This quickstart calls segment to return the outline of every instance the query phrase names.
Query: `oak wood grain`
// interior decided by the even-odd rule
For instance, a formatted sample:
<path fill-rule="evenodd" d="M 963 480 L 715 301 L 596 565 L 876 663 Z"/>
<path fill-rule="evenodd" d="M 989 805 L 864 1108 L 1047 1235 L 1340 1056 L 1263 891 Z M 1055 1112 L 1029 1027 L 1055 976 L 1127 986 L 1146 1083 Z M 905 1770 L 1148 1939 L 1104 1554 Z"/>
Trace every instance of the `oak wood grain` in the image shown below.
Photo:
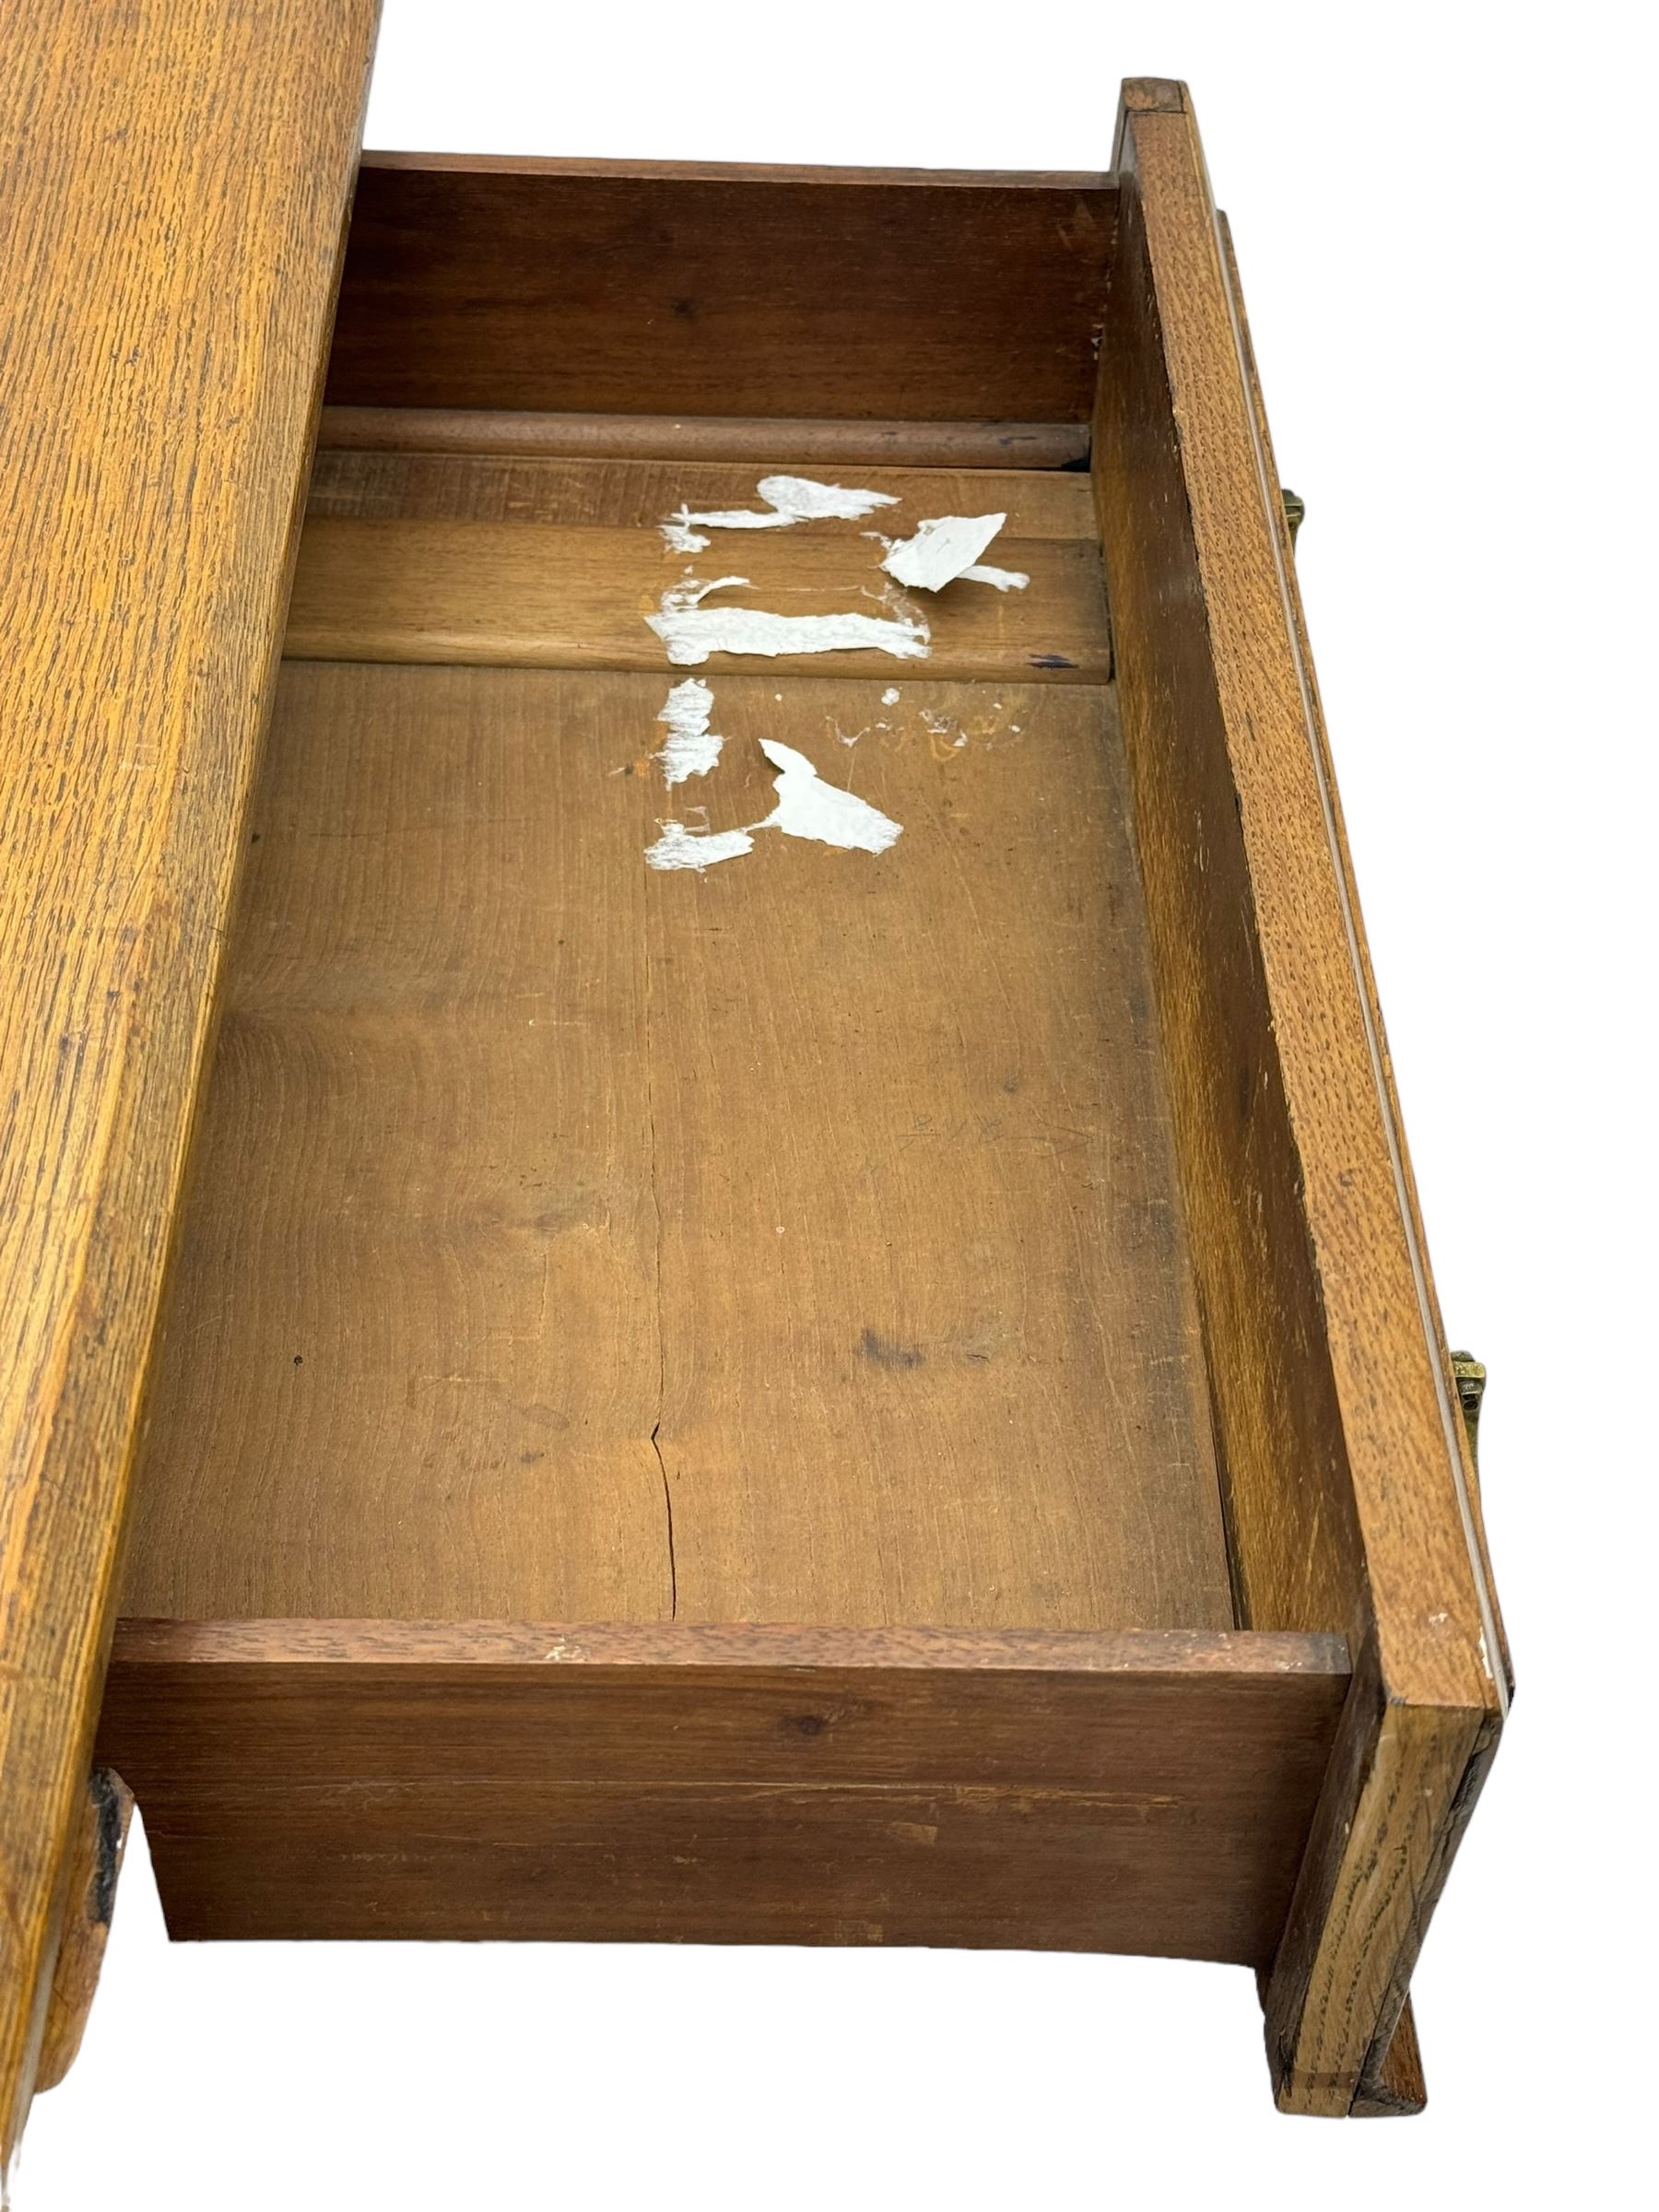
<path fill-rule="evenodd" d="M 992 418 L 1081 423 L 1089 417 L 1101 298 L 1115 219 L 1114 186 L 1106 177 L 730 168 L 409 155 L 369 155 L 359 178 L 327 392 L 331 404 L 669 416 L 784 416 L 888 419 Z"/>
<path fill-rule="evenodd" d="M 66 1862 L 65 1922 L 57 1951 L 36 2080 L 36 2094 L 60 2084 L 77 2055 L 90 2013 L 112 1919 L 119 1876 L 133 1810 L 133 1793 L 109 1767 L 94 1764 L 72 1833 Z"/>
<path fill-rule="evenodd" d="M 1345 1627 L 1374 1654 L 1374 1682 L 1356 1687 L 1266 2001 L 1279 2100 L 1294 2110 L 1347 2110 L 1395 2030 L 1417 1947 L 1506 1700 L 1473 1498 L 1335 805 L 1269 447 L 1184 88 L 1140 85 L 1121 121 L 1122 227 L 1110 301 L 1093 465 L 1117 632 L 1124 725 L 1170 1057 L 1171 1099 L 1204 1308 L 1241 1617 L 1256 1626 Z"/>
<path fill-rule="evenodd" d="M 1394 2092 L 1410 2087 L 1409 2049 L 1394 2063 L 1393 2051 L 1423 1936 L 1496 1747 L 1497 1717 L 1389 1699 L 1380 1677 L 1374 1638 L 1359 1655 L 1287 1922 L 1264 1998 L 1268 2057 L 1280 2109 L 1334 2117 L 1356 2112 L 1377 2117 L 1419 2110 L 1427 2098 Z"/>
<path fill-rule="evenodd" d="M 700 416 L 680 417 L 331 406 L 323 409 L 318 439 L 322 450 L 488 453 L 501 455 L 759 461 L 774 466 L 781 453 L 801 464 L 830 465 L 885 464 L 915 467 L 1076 469 L 1088 461 L 1090 435 L 1087 422 L 913 421 Z"/>
<path fill-rule="evenodd" d="M 182 1936 L 408 1936 L 839 1943 L 919 1942 L 1147 1950 L 1262 1962 L 1274 1943 L 1347 1682 L 1341 1639 L 1220 1632 L 1116 1634 L 261 1620 L 122 1625 L 100 1743 L 136 1780 L 171 1929 Z"/>
<path fill-rule="evenodd" d="M 1036 678 L 1048 683 L 1100 683 L 1111 674 L 1111 641 L 1096 548 L 1077 540 L 998 537 L 992 549 L 998 565 L 1029 575 L 1029 588 L 1006 591 L 963 577 L 936 593 L 900 593 L 880 570 L 881 547 L 858 530 L 723 532 L 707 550 L 689 556 L 669 550 L 656 528 L 323 519 L 306 523 L 295 579 L 285 651 L 290 658 L 604 669 L 663 669 L 665 649 L 645 620 L 681 581 L 734 578 L 715 603 L 792 615 L 865 614 L 926 623 L 926 661 L 900 660 L 878 648 L 781 656 L 773 660 L 716 653 L 712 667 L 765 666 L 778 673 L 869 674 L 885 667 L 900 677 L 924 665 L 934 677 Z M 879 517 L 891 535 L 906 535 L 922 516 L 889 509 Z"/>
<path fill-rule="evenodd" d="M 661 547 L 660 525 L 683 506 L 697 512 L 765 509 L 758 484 L 770 474 L 792 474 L 886 495 L 897 503 L 859 518 L 823 518 L 794 527 L 816 542 L 851 539 L 841 557 L 869 546 L 872 568 L 883 548 L 866 535 L 907 535 L 924 515 L 1002 512 L 1007 519 L 985 558 L 998 561 L 1003 541 L 1050 540 L 1099 544 L 1089 477 L 1082 473 L 1016 467 L 903 466 L 875 463 L 830 476 L 808 455 L 777 441 L 781 426 L 772 424 L 773 442 L 752 456 L 710 460 L 662 453 L 612 456 L 517 455 L 404 450 L 319 450 L 313 462 L 306 511 L 313 520 L 494 522 L 651 530 Z M 755 532 L 709 530 L 710 552 L 760 556 L 766 549 Z M 676 574 L 686 556 L 667 564 Z"/>
<path fill-rule="evenodd" d="M 1368 2067 L 1349 2109 L 1353 2117 L 1404 2117 L 1416 2115 L 1427 2107 L 1428 2096 L 1412 1999 L 1406 1998 L 1387 2049 L 1373 2071 Z"/>
<path fill-rule="evenodd" d="M 1282 499 L 1272 501 L 1272 519 L 1278 535 L 1288 606 L 1308 700 L 1310 733 L 1328 798 L 1334 848 L 1341 884 L 1352 912 L 1359 913 L 1358 890 L 1331 755 L 1325 720 L 1294 569 L 1293 543 Z M 1508 1697 L 1513 1695 L 1513 1670 L 1504 1622 L 1496 1590 L 1481 1505 L 1477 1459 L 1466 1419 L 1454 1421 L 1451 1441 L 1461 1462 L 1488 1616 L 1494 1630 L 1492 1656 Z M 1224 214 L 1216 218 L 1226 277 L 1264 465 L 1271 486 L 1277 488 L 1278 478 L 1230 227 Z M 1387 1117 L 1396 1131 L 1403 1131 L 1397 1090 L 1366 935 L 1361 927 L 1354 942 L 1365 1003 L 1370 1015 Z M 1449 1347 L 1432 1273 L 1424 1265 L 1422 1287 L 1430 1345 L 1442 1370 L 1449 1398 L 1456 1394 Z M 1421 2088 L 1421 2064 L 1413 2030 L 1398 2053 L 1399 2083 L 1384 2098 L 1392 2109 L 1420 2109 L 1424 2097 L 1413 2103 L 1413 2081 Z M 1397 1152 L 1400 1176 L 1411 1231 L 1420 1252 L 1428 1252 L 1411 1157 L 1402 1139 Z"/>
<path fill-rule="evenodd" d="M 0 628 L 7 641 L 0 697 L 0 929 L 6 980 L 0 1020 L 0 2151 L 8 2151 L 28 2108 L 61 1917 L 64 1848 L 87 1773 L 135 1421 L 171 1230 L 282 607 L 355 159 L 375 11 L 370 1 L 244 0 L 46 0 L 7 17 L 0 128 L 8 197 L 0 255 L 5 409 L 0 414 Z"/>
<path fill-rule="evenodd" d="M 1232 1621 L 1197 1327 L 1178 1204 L 1110 692 L 1081 688 L 952 685 L 771 677 L 712 678 L 720 769 L 670 798 L 653 761 L 667 677 L 292 663 L 285 669 L 190 1210 L 142 1472 L 124 1610 L 182 1617 L 320 1615 L 1223 1628 Z M 716 829 L 759 820 L 774 795 L 757 739 L 779 734 L 903 827 L 889 853 L 845 853 L 763 831 L 751 853 L 700 878 L 643 865 L 663 817 L 701 804 Z"/>

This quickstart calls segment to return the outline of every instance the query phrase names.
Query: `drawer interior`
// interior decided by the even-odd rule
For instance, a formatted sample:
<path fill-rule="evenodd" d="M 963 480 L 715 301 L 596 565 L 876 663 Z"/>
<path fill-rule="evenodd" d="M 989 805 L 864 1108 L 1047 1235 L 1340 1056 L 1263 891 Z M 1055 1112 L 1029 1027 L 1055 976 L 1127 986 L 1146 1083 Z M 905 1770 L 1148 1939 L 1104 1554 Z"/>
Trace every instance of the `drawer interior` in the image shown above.
<path fill-rule="evenodd" d="M 672 513 L 759 511 L 763 464 L 323 451 L 317 460 L 266 765 L 251 813 L 245 883 L 140 1476 L 124 1610 L 129 1615 L 1117 1629 L 1232 1625 L 1226 1549 L 1112 686 L 1107 618 L 1088 477 L 1065 471 L 837 469 L 833 479 L 889 500 L 868 518 L 722 530 L 691 555 L 665 541 Z M 742 571 L 728 601 L 806 614 L 858 606 L 928 627 L 925 660 L 853 651 L 672 666 L 644 617 L 679 580 Z M 959 580 L 934 594 L 888 588 L 879 543 L 939 512 L 1007 513 L 994 553 L 1027 587 Z M 848 849 L 761 825 L 780 802 L 771 741 L 900 830 L 888 850 Z M 714 767 L 670 785 L 666 715 L 688 699 L 720 747 Z M 695 839 L 748 828 L 753 849 L 699 867 L 648 865 L 671 820 Z"/>
<path fill-rule="evenodd" d="M 1115 201 L 1110 180 L 687 176 L 588 166 L 369 162 L 363 171 L 281 675 L 140 1467 L 123 1611 L 149 1618 L 498 1619 L 1099 1630 L 1231 1628 L 1229 1561 L 1115 699 L 1086 425 Z M 661 619 L 707 584 L 707 609 L 862 618 L 877 643 L 689 659 Z M 927 517 L 998 513 L 993 576 L 901 589 L 880 564 Z M 862 493 L 850 512 L 766 527 L 778 476 Z"/>

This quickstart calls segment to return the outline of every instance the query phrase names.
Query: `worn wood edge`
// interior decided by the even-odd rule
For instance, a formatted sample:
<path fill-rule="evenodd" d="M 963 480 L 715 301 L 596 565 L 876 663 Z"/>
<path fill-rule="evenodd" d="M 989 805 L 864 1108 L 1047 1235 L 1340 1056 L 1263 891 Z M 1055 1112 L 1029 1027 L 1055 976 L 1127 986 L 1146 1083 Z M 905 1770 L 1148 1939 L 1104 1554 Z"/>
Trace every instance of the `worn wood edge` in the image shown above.
<path fill-rule="evenodd" d="M 582 1667 L 859 1668 L 1089 1674 L 1346 1676 L 1349 1670 L 1347 1640 L 1337 1635 L 1240 1630 L 969 1630 L 923 1628 L 878 1629 L 739 1625 L 256 1619 L 206 1621 L 125 1618 L 115 1627 L 112 1667 L 272 1665 L 410 1666 L 572 1665 Z"/>
<path fill-rule="evenodd" d="M 1294 560 L 1294 553 L 1250 330 L 1230 220 L 1218 210 L 1217 225 L 1241 361 L 1270 490 L 1269 513 L 1277 537 L 1288 606 L 1305 678 L 1311 737 L 1329 797 L 1336 865 L 1352 912 L 1359 912 L 1358 888 Z M 1393 1064 L 1367 936 L 1361 927 L 1355 939 L 1362 986 L 1375 1031 L 1386 1112 L 1399 1135 L 1399 1162 L 1411 1230 L 1421 1253 L 1428 1250 L 1414 1169 L 1406 1144 Z M 1461 1464 L 1502 1688 L 1507 1700 L 1513 1697 L 1515 1674 L 1492 1571 L 1477 1466 L 1465 1421 L 1453 1421 L 1452 1441 Z M 1434 1279 L 1425 1259 L 1424 1282 L 1432 1348 L 1439 1355 L 1448 1403 L 1457 1403 L 1447 1337 Z"/>
<path fill-rule="evenodd" d="M 1352 2117 L 1410 2117 L 1426 2109 L 1428 2095 L 1412 2000 L 1407 1996 L 1383 2056 L 1374 2072 L 1363 2077 L 1349 2112 Z"/>
<path fill-rule="evenodd" d="M 1359 1653 L 1280 1946 L 1265 1986 L 1265 2035 L 1277 2103 L 1285 2112 L 1327 2116 L 1411 2109 L 1394 2100 L 1399 2071 L 1391 2055 L 1424 1935 L 1495 1752 L 1500 1725 L 1488 1709 L 1411 1705 L 1386 1695 L 1374 1637 Z"/>
<path fill-rule="evenodd" d="M 1430 1654 L 1404 1647 L 1389 1606 L 1379 1606 L 1375 1624 L 1391 1693 L 1429 1704 L 1468 1700 L 1502 1717 L 1507 1688 L 1493 1658 L 1500 1644 L 1466 1472 L 1467 1446 L 1439 1331 L 1430 1275 L 1409 1182 L 1405 1144 L 1374 1008 L 1363 929 L 1335 802 L 1334 782 L 1316 711 L 1302 618 L 1270 452 L 1263 444 L 1237 300 L 1226 277 L 1225 247 L 1189 102 L 1181 109 L 1124 110 L 1119 124 L 1119 158 L 1125 187 L 1139 199 L 1154 267 L 1192 242 L 1182 227 L 1204 224 L 1216 285 L 1233 339 L 1238 420 L 1218 431 L 1194 415 L 1194 387 L 1212 361 L 1182 357 L 1198 334 L 1181 338 L 1183 314 L 1165 312 L 1162 341 L 1194 506 L 1192 527 L 1206 591 L 1218 565 L 1211 519 L 1198 508 L 1208 477 L 1221 477 L 1235 456 L 1190 443 L 1201 429 L 1214 446 L 1239 431 L 1257 493 L 1250 504 L 1269 566 L 1284 619 L 1282 634 L 1252 639 L 1256 689 L 1276 687 L 1271 711 L 1300 729 L 1316 789 L 1374 1104 L 1392 1179 L 1392 1212 L 1417 1309 L 1424 1359 L 1477 1623 L 1479 1647 L 1442 1636 Z M 1253 818 L 1249 757 L 1275 734 L 1253 726 L 1233 735 L 1240 704 L 1223 704 L 1253 879 L 1271 862 L 1276 823 Z M 1293 1138 L 1302 1160 L 1318 1278 L 1333 1326 L 1333 1352 L 1339 1350 L 1330 1258 L 1312 1203 L 1315 1179 L 1308 1173 L 1297 1067 L 1285 1066 Z M 1276 1012 L 1300 952 L 1288 931 L 1279 941 L 1259 924 L 1260 951 Z M 1375 1576 L 1381 1485 L 1355 1484 L 1370 1573 Z M 1367 1412 L 1337 1358 L 1336 1385 L 1348 1441 L 1367 1434 Z M 1142 190 L 1143 138 L 1165 166 L 1159 190 Z M 1300 1040 L 1279 1025 L 1281 1060 L 1288 1060 Z M 1454 1682 L 1460 1697 L 1445 1699 Z"/>
<path fill-rule="evenodd" d="M 168 972 L 166 956 L 191 952 L 203 893 L 222 917 L 230 908 L 242 853 L 234 821 L 194 882 L 179 852 L 190 833 L 208 717 L 194 703 L 195 743 L 182 747 L 158 811 L 128 923 L 100 963 L 106 1035 L 80 1005 L 46 1009 L 48 1020 L 87 1019 L 70 1080 L 59 1070 L 67 1113 L 91 1121 L 70 1249 L 74 1283 L 51 1328 L 45 1374 L 18 1372 L 11 1438 L 18 1463 L 4 1496 L 7 1555 L 4 1721 L 0 1904 L 10 1936 L 0 1947 L 0 2195 L 51 2046 L 57 1962 L 70 1921 L 78 1794 L 89 1771 L 100 1690 L 110 1646 L 127 1483 L 202 1077 L 209 1053 L 225 932 L 215 926 L 182 985 Z M 245 661 L 254 680 L 229 701 L 237 715 L 253 701 L 236 787 L 240 806 L 250 796 L 281 642 L 284 573 L 291 580 L 325 365 L 328 322 L 343 264 L 351 191 L 345 173 L 329 245 L 329 272 L 312 324 L 264 338 L 267 364 L 304 362 L 291 459 L 280 552 Z M 312 149 L 355 156 L 361 132 L 380 0 L 359 0 L 336 24 L 340 133 Z M 123 60 L 183 72 L 199 20 L 158 31 L 160 18 L 121 8 L 86 25 L 115 48 L 106 65 L 119 86 Z M 45 8 L 33 25 L 42 54 L 59 35 L 83 35 L 62 9 Z M 90 1545 L 90 1557 L 62 1555 L 49 1541 L 54 1515 Z M 64 159 L 51 110 L 29 118 L 36 143 Z M 59 676 L 63 700 L 83 706 L 73 661 Z M 20 1587 L 18 1570 L 41 1560 L 47 1589 Z M 258 30 L 253 19 L 231 16 L 225 35 Z M 281 376 L 266 380 L 272 408 L 285 394 Z M 164 1047 L 182 1035 L 186 1050 L 168 1065 Z M 86 368 L 83 355 L 65 347 L 65 371 Z M 194 676 L 222 685 L 221 670 L 197 664 Z M 182 192 L 200 181 L 190 171 L 171 181 Z M 90 1102 L 77 1097 L 80 1079 L 99 1087 Z M 72 108 L 84 96 L 72 81 L 64 96 Z M 71 218 L 54 206 L 53 231 Z M 161 980 L 137 1008 L 139 990 Z"/>
<path fill-rule="evenodd" d="M 1346 2116 L 1356 2118 L 1414 2117 L 1427 2108 L 1428 2094 L 1412 1997 L 1407 1995 L 1380 2063 L 1362 2078 Z M 1271 1967 L 1257 1971 L 1257 1985 L 1265 2008 L 1271 1978 Z"/>
<path fill-rule="evenodd" d="M 627 416 L 331 405 L 323 408 L 317 443 L 320 450 L 453 453 L 529 458 L 675 459 L 826 465 L 1069 469 L 1087 466 L 1091 436 L 1088 423 L 870 420 L 823 418 Z"/>
<path fill-rule="evenodd" d="M 1153 112 L 1186 114 L 1191 112 L 1188 90 L 1185 81 L 1149 77 L 1136 77 L 1124 79 L 1122 86 L 1120 118 L 1113 163 L 1113 172 L 1119 168 L 1124 120 L 1129 114 Z"/>
<path fill-rule="evenodd" d="M 70 1841 L 66 1877 L 67 1909 L 54 1967 L 35 2087 L 37 2095 L 58 2085 L 65 2077 L 79 2051 L 96 1990 L 113 1912 L 120 1869 L 130 1828 L 134 1795 L 118 1775 L 106 1767 L 95 1766 L 88 1778 L 83 1805 Z"/>
<path fill-rule="evenodd" d="M 898 167 L 678 161 L 656 159 L 426 152 L 365 148 L 359 163 L 363 169 L 480 174 L 748 183 L 768 187 L 782 184 L 984 189 L 1113 193 L 1118 180 L 1107 171 L 955 170 Z"/>

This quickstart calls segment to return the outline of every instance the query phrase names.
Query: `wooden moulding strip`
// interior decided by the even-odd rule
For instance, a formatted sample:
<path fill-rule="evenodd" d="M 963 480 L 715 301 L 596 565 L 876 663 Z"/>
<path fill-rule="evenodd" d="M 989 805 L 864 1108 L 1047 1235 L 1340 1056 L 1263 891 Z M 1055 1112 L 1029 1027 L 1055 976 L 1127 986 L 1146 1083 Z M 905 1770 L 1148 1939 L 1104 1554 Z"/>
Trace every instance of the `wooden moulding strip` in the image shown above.
<path fill-rule="evenodd" d="M 1344 1625 L 1364 1651 L 1267 1995 L 1268 2042 L 1280 2105 L 1305 2112 L 1404 2109 L 1384 2077 L 1419 1940 L 1507 1706 L 1499 1623 L 1486 1572 L 1467 1450 L 1440 1329 L 1304 635 L 1277 479 L 1220 229 L 1184 87 L 1142 79 L 1126 86 L 1119 138 L 1121 238 L 1109 297 L 1094 472 L 1119 651 L 1119 683 L 1154 949 L 1171 1041 L 1172 1103 L 1206 1326 L 1242 1618 L 1258 1627 Z M 1193 935 L 1231 963 L 1225 1006 L 1182 947 Z"/>
<path fill-rule="evenodd" d="M 142 1805 L 170 1927 L 189 1937 L 402 1936 L 913 1943 L 1141 1951 L 1265 1965 L 1281 1924 L 1347 1689 L 1341 1638 L 1165 1631 L 1124 1633 L 265 1620 L 123 1623 L 117 1636 L 100 1745 Z"/>
<path fill-rule="evenodd" d="M 1082 422 L 926 421 L 570 414 L 406 406 L 329 406 L 323 410 L 318 442 L 320 451 L 434 453 L 520 458 L 641 459 L 750 462 L 759 465 L 888 465 L 933 468 L 1063 469 L 1085 466 L 1089 453 L 1089 427 Z"/>
<path fill-rule="evenodd" d="M 435 1621 L 316 1618 L 190 1620 L 124 1618 L 117 1626 L 112 1664 L 123 1669 L 163 1665 L 485 1665 L 599 1667 L 864 1668 L 888 1670 L 1104 1675 L 1348 1675 L 1347 1648 L 1341 1635 L 1215 1630 L 977 1630 L 647 1622 L 563 1625 L 509 1620 Z"/>
<path fill-rule="evenodd" d="M 0 1022 L 0 2152 L 8 2155 L 27 2110 L 43 2040 L 107 1644 L 131 1453 L 242 840 L 241 827 L 268 705 L 378 13 L 372 1 L 39 0 L 6 15 L 0 147 L 8 179 L 0 282 L 9 318 L 0 453 L 6 553 L 0 570 L 0 931 L 5 977 Z"/>

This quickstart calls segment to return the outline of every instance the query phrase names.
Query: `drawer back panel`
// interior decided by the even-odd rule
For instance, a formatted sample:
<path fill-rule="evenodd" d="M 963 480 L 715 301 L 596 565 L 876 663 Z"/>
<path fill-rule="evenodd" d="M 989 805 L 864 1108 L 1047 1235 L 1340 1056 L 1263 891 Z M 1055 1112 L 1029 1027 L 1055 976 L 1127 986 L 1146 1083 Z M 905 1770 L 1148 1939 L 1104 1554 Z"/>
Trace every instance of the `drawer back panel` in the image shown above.
<path fill-rule="evenodd" d="M 1082 424 L 1088 417 L 1118 195 L 1109 176 L 748 169 L 371 154 L 361 166 L 326 398 L 330 405 L 669 416 L 1010 419 Z"/>

